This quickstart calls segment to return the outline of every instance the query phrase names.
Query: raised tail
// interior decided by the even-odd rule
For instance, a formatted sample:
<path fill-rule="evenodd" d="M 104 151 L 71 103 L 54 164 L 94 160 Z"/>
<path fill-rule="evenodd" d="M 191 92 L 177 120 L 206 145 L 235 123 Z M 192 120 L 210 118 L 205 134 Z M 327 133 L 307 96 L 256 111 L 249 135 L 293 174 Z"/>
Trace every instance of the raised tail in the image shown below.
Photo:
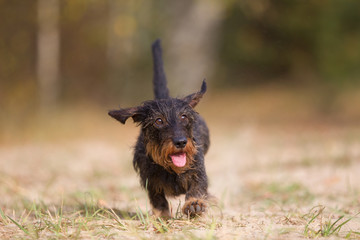
<path fill-rule="evenodd" d="M 159 39 L 157 39 L 152 45 L 153 62 L 154 70 L 153 82 L 155 99 L 164 99 L 169 98 L 169 91 L 167 87 L 167 82 L 163 66 L 162 54 L 161 43 Z"/>

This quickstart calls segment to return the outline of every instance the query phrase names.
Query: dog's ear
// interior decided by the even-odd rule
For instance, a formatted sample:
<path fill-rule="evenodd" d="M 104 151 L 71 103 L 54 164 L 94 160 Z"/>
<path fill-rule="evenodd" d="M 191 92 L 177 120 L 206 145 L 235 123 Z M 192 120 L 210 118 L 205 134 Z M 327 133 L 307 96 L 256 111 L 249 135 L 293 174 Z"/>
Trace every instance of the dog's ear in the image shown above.
<path fill-rule="evenodd" d="M 124 109 L 116 110 L 109 111 L 108 114 L 115 119 L 119 121 L 123 124 L 125 124 L 126 120 L 130 117 L 132 117 L 133 121 L 136 122 L 141 122 L 143 119 L 143 115 L 141 111 L 141 107 L 131 107 L 133 108 L 128 108 Z"/>
<path fill-rule="evenodd" d="M 200 100 L 203 96 L 205 93 L 207 89 L 207 87 L 205 79 L 204 79 L 202 83 L 201 89 L 200 91 L 189 95 L 182 99 L 186 102 L 193 108 L 198 104 Z"/>

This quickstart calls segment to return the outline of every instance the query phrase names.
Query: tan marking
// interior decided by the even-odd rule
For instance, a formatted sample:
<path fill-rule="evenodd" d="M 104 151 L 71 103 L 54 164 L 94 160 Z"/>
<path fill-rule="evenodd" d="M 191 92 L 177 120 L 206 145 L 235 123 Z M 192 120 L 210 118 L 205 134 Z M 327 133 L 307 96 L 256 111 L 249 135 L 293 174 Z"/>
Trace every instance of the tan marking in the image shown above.
<path fill-rule="evenodd" d="M 157 217 L 161 217 L 170 218 L 171 216 L 170 212 L 168 211 L 170 210 L 163 210 L 163 211 L 153 208 L 152 211 L 154 216 Z"/>
<path fill-rule="evenodd" d="M 154 144 L 153 142 L 146 143 L 146 150 L 148 155 L 151 156 L 154 161 L 158 164 L 164 167 L 168 172 L 171 168 L 176 174 L 180 174 L 190 169 L 194 161 L 194 157 L 197 152 L 194 142 L 188 138 L 188 142 L 186 146 L 181 150 L 177 149 L 173 144 L 171 140 L 166 141 L 163 145 Z M 182 153 L 186 153 L 186 164 L 182 167 L 178 167 L 174 165 L 171 159 L 170 155 L 175 154 Z"/>

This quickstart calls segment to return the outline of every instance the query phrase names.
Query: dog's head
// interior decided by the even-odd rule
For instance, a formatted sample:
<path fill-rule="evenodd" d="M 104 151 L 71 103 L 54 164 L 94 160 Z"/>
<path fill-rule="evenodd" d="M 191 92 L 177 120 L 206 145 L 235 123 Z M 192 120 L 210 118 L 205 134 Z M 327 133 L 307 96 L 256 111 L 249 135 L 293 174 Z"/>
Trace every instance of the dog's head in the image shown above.
<path fill-rule="evenodd" d="M 194 108 L 199 102 L 206 91 L 206 82 L 204 81 L 200 91 L 189 95 L 184 98 L 172 98 L 146 101 L 140 106 L 111 111 L 110 110 L 109 115 L 124 124 L 128 118 L 132 118 L 134 122 L 138 123 L 141 127 L 144 135 L 144 141 L 146 148 L 147 154 L 158 164 L 169 170 L 171 169 L 178 174 L 183 172 L 190 168 L 197 150 L 193 137 L 193 124 L 197 117 Z"/>

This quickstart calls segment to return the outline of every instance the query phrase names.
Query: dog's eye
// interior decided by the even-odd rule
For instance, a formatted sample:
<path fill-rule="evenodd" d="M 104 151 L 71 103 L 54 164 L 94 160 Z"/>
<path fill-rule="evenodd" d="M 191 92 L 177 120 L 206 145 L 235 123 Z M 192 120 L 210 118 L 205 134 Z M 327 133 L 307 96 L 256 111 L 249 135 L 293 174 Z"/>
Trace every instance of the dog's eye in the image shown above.
<path fill-rule="evenodd" d="M 182 117 L 181 118 L 182 120 L 186 120 L 187 118 L 188 117 L 184 114 L 180 116 Z"/>
<path fill-rule="evenodd" d="M 180 118 L 182 123 L 186 125 L 189 123 L 189 119 L 188 119 L 187 115 L 183 114 L 183 116 L 182 114 Z"/>
<path fill-rule="evenodd" d="M 164 123 L 162 119 L 161 118 L 157 118 L 155 121 L 155 124 L 158 126 L 162 126 Z"/>

